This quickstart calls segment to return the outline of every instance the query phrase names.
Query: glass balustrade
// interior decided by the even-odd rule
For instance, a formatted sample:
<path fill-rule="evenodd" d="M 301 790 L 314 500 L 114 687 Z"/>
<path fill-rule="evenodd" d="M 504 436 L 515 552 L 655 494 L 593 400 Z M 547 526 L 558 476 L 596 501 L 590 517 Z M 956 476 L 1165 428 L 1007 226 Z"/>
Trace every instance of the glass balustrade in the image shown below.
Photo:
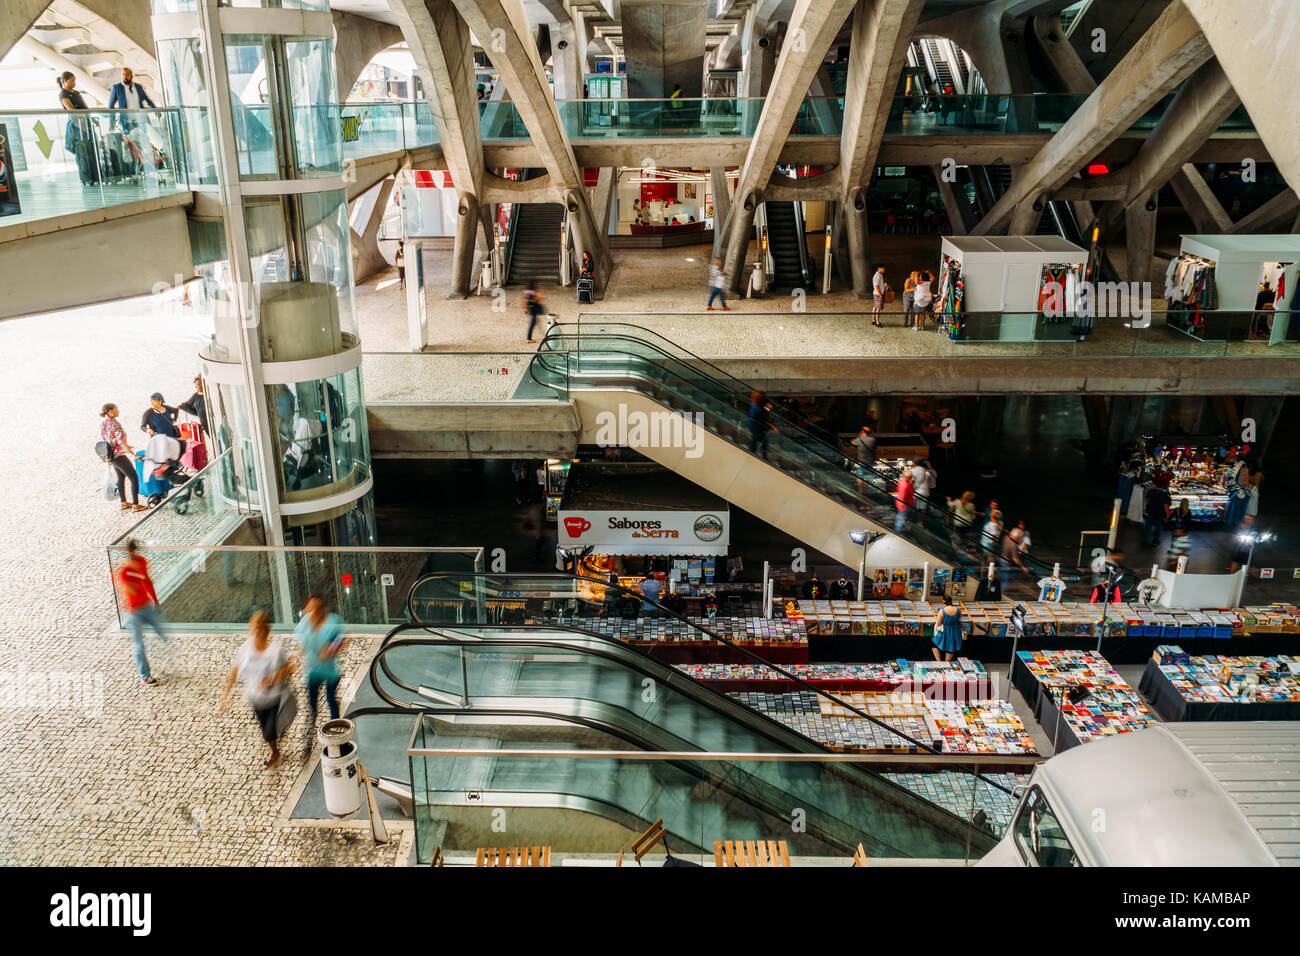
<path fill-rule="evenodd" d="M 0 112 L 0 128 L 12 165 L 7 171 L 9 191 L 0 204 L 0 226 L 45 219 L 185 192 L 190 189 L 181 118 L 175 110 L 151 110 L 22 111 Z"/>

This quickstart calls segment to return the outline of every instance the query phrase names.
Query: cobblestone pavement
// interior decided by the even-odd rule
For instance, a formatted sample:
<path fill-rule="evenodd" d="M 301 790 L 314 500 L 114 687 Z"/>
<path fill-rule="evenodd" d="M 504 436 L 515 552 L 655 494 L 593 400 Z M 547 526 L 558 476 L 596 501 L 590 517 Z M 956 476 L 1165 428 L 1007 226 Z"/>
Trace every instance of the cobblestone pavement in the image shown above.
<path fill-rule="evenodd" d="M 104 546 L 134 523 L 100 495 L 105 467 L 93 454 L 102 402 L 117 401 L 134 444 L 148 393 L 160 389 L 170 403 L 188 398 L 197 347 L 206 332 L 192 316 L 148 300 L 137 300 L 64 313 L 0 323 L 0 353 L 6 360 L 0 398 L 11 424 L 0 432 L 0 482 L 7 492 L 4 559 L 0 564 L 0 691 L 24 684 L 24 693 L 0 696 L 0 864 L 392 865 L 408 857 L 411 830 L 401 826 L 392 845 L 374 848 L 366 824 L 305 825 L 280 821 L 304 763 L 301 716 L 280 770 L 261 770 L 264 749 L 252 716 L 238 698 L 222 717 L 214 714 L 221 681 L 241 638 L 237 635 L 175 635 L 165 649 L 149 637 L 150 662 L 162 683 L 147 688 L 134 675 L 127 636 L 117 630 Z M 357 679 L 374 637 L 350 646 L 345 663 L 349 681 Z M 55 674 L 54 694 L 28 683 Z"/>

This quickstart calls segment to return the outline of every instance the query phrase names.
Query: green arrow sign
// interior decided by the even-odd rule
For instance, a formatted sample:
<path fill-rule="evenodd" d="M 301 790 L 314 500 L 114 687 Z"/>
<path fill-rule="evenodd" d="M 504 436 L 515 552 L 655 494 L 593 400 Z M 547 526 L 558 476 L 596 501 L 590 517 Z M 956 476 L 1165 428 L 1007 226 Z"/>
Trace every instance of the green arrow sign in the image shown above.
<path fill-rule="evenodd" d="M 36 142 L 38 147 L 45 158 L 49 158 L 53 144 L 53 140 L 51 139 L 44 126 L 42 121 L 38 120 L 34 125 L 34 129 L 37 138 Z"/>

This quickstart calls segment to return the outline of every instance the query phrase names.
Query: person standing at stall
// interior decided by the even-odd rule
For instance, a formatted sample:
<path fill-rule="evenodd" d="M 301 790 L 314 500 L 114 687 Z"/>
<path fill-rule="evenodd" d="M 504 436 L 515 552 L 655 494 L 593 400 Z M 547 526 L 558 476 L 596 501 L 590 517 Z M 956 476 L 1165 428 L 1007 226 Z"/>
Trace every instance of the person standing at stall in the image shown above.
<path fill-rule="evenodd" d="M 954 605 L 950 596 L 944 595 L 943 606 L 936 617 L 932 642 L 932 652 L 936 661 L 952 661 L 956 654 L 960 652 L 964 636 L 961 610 Z"/>

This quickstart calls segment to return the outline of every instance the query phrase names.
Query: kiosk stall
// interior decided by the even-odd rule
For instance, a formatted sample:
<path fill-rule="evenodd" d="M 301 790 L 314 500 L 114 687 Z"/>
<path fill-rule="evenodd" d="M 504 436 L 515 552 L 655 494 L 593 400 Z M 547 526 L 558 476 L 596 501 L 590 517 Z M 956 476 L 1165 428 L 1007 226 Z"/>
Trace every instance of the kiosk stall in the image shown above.
<path fill-rule="evenodd" d="M 1057 236 L 944 236 L 941 241 L 942 258 L 934 289 L 936 315 L 952 339 L 975 341 L 1015 341 L 1062 340 L 1088 334 L 1092 329 L 1091 309 L 1081 296 L 1088 258 L 1088 251 Z"/>
<path fill-rule="evenodd" d="M 1205 341 L 1264 339 L 1271 345 L 1297 338 L 1296 310 L 1300 307 L 1297 287 L 1300 276 L 1300 234 L 1273 234 L 1265 235 L 1183 235 L 1179 256 L 1169 261 L 1164 282 L 1168 326 Z M 1285 313 L 1284 321 L 1276 321 L 1273 312 Z"/>

